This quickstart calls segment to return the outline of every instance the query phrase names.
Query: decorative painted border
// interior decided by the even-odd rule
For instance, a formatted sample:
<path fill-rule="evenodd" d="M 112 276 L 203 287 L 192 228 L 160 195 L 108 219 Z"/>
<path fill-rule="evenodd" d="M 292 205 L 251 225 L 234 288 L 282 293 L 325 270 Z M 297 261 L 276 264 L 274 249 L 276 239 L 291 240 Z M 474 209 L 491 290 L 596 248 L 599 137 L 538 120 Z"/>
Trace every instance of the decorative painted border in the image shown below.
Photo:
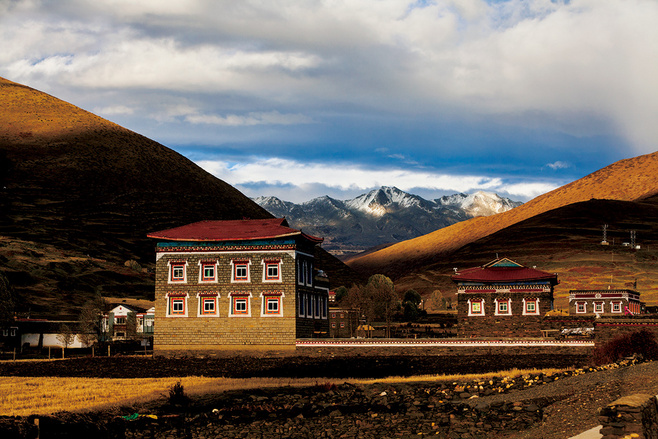
<path fill-rule="evenodd" d="M 368 347 L 385 346 L 418 347 L 432 346 L 441 347 L 485 347 L 508 346 L 550 346 L 573 347 L 595 347 L 594 341 L 580 341 L 576 340 L 568 341 L 546 340 L 499 340 L 483 341 L 461 340 L 439 341 L 420 340 L 406 341 L 382 340 L 378 341 L 366 340 L 325 341 L 305 340 L 296 340 L 296 346 L 301 347 Z"/>

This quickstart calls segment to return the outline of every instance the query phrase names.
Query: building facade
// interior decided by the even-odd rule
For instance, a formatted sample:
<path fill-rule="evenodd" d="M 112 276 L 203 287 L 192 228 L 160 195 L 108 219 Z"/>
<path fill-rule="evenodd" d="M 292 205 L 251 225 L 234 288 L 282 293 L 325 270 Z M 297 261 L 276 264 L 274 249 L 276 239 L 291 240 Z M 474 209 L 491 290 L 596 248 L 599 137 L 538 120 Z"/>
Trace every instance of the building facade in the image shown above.
<path fill-rule="evenodd" d="M 351 338 L 356 337 L 356 331 L 359 325 L 359 310 L 355 309 L 339 307 L 329 307 L 330 337 L 333 338 Z"/>
<path fill-rule="evenodd" d="M 143 346 L 151 346 L 154 332 L 155 306 L 148 309 L 125 305 L 121 304 L 113 307 L 103 318 L 101 329 L 102 333 L 106 335 L 107 341 L 139 340 Z"/>
<path fill-rule="evenodd" d="M 464 337 L 524 337 L 541 336 L 541 324 L 543 316 L 553 308 L 553 288 L 558 283 L 557 275 L 528 267 L 506 258 L 499 258 L 479 267 L 458 271 L 452 277 L 458 288 L 458 335 Z"/>
<path fill-rule="evenodd" d="M 229 349 L 294 349 L 296 338 L 320 337 L 329 335 L 328 312 L 328 279 L 320 273 L 316 276 L 315 257 L 316 246 L 323 240 L 289 227 L 285 219 L 267 219 L 263 220 L 204 221 L 147 235 L 158 240 L 156 247 L 156 265 L 154 350 L 161 353 L 184 350 L 203 351 Z"/>
<path fill-rule="evenodd" d="M 570 290 L 569 295 L 569 315 L 583 315 L 612 316 L 631 315 L 640 314 L 642 311 L 643 304 L 640 300 L 640 293 L 634 290 L 626 289 L 609 289 L 605 290 Z"/>

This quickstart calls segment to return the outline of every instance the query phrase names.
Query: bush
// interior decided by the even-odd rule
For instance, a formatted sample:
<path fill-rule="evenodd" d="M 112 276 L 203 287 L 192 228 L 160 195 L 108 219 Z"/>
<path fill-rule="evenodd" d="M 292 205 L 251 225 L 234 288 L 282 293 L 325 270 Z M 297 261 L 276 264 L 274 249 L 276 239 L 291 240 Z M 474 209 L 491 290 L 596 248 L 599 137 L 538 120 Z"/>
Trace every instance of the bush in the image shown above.
<path fill-rule="evenodd" d="M 189 397 L 185 394 L 184 387 L 180 381 L 169 388 L 169 403 L 172 405 L 179 405 L 184 406 L 189 403 Z"/>
<path fill-rule="evenodd" d="M 654 333 L 645 329 L 640 331 L 624 334 L 613 339 L 594 350 L 593 355 L 593 361 L 595 365 L 600 365 L 613 363 L 623 358 L 635 355 L 640 356 L 646 360 L 654 360 L 658 359 L 658 343 L 656 341 Z"/>

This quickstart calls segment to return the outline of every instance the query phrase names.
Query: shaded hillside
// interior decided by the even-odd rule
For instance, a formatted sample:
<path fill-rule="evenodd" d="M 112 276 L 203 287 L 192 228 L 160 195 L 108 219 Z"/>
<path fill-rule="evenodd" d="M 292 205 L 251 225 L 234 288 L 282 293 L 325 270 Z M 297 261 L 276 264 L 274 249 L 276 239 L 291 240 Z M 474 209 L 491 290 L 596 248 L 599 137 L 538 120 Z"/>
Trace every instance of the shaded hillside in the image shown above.
<path fill-rule="evenodd" d="M 4 272 L 19 293 L 28 300 L 22 303 L 34 312 L 74 313 L 77 306 L 94 292 L 117 296 L 143 296 L 153 293 L 153 278 L 154 242 L 146 237 L 146 233 L 205 219 L 266 218 L 272 216 L 231 186 L 209 174 L 189 160 L 165 146 L 44 93 L 0 78 L 0 238 L 0 271 Z M 134 259 L 142 266 L 125 267 L 124 262 Z M 330 261 L 337 269 L 346 270 L 336 261 Z"/>
<path fill-rule="evenodd" d="M 508 257 L 527 266 L 534 266 L 544 271 L 557 273 L 560 284 L 555 287 L 556 307 L 565 309 L 568 305 L 568 290 L 573 289 L 608 288 L 633 288 L 636 281 L 643 300 L 658 305 L 658 271 L 655 266 L 658 261 L 658 195 L 641 201 L 590 200 L 569 205 L 538 215 L 471 243 L 444 258 L 438 258 L 431 264 L 415 267 L 396 281 L 398 288 L 402 290 L 413 288 L 429 297 L 433 291 L 440 291 L 442 296 L 454 300 L 456 288 L 450 278 L 455 267 L 461 269 L 481 265 L 494 259 L 497 254 L 501 257 Z M 633 251 L 621 243 L 630 242 L 630 230 L 636 230 L 639 250 Z M 601 245 L 603 224 L 608 224 L 608 246 Z"/>
<path fill-rule="evenodd" d="M 534 199 L 512 210 L 489 217 L 479 217 L 450 226 L 420 237 L 399 243 L 370 254 L 350 259 L 346 263 L 360 272 L 381 272 L 396 278 L 404 274 L 410 266 L 420 266 L 430 263 L 438 257 L 449 254 L 466 245 L 512 225 L 550 210 L 571 204 L 596 198 L 629 201 L 645 198 L 658 193 L 658 153 L 650 154 L 620 161 L 580 179 Z"/>

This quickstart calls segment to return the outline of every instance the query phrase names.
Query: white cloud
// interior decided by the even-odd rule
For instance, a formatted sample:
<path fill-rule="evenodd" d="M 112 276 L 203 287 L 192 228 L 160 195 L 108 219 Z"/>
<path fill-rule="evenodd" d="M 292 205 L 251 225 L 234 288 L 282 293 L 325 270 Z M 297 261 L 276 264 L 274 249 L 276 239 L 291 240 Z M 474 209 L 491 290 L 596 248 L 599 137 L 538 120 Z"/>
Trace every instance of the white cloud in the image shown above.
<path fill-rule="evenodd" d="M 115 105 L 117 106 L 100 107 L 94 109 L 94 113 L 107 116 L 114 115 L 129 115 L 134 114 L 134 109 L 123 105 Z"/>
<path fill-rule="evenodd" d="M 565 169 L 570 167 L 572 166 L 568 163 L 561 161 L 554 161 L 556 162 L 546 164 L 546 166 L 554 170 Z"/>
<path fill-rule="evenodd" d="M 325 188 L 332 193 L 358 193 L 381 186 L 395 186 L 403 190 L 410 190 L 416 188 L 443 193 L 472 192 L 477 190 L 496 191 L 527 200 L 557 187 L 555 184 L 537 182 L 508 184 L 501 179 L 474 175 L 454 175 L 407 169 L 372 169 L 361 166 L 330 163 L 307 163 L 277 158 L 262 158 L 249 162 L 235 163 L 219 160 L 201 160 L 196 163 L 210 173 L 230 184 L 240 187 L 251 186 L 259 186 L 259 192 L 250 194 L 251 196 L 270 195 L 265 188 L 281 193 L 280 188 L 286 188 L 284 192 L 290 194 L 290 187 L 302 188 L 301 193 L 309 193 L 304 188 Z M 306 201 L 304 198 L 290 201 Z"/>
<path fill-rule="evenodd" d="M 245 115 L 229 115 L 223 116 L 211 115 L 193 114 L 187 115 L 185 119 L 189 122 L 195 124 L 210 124 L 226 126 L 242 126 L 265 125 L 284 125 L 307 124 L 313 122 L 311 118 L 300 114 L 282 114 L 276 111 L 269 112 L 252 112 Z"/>

